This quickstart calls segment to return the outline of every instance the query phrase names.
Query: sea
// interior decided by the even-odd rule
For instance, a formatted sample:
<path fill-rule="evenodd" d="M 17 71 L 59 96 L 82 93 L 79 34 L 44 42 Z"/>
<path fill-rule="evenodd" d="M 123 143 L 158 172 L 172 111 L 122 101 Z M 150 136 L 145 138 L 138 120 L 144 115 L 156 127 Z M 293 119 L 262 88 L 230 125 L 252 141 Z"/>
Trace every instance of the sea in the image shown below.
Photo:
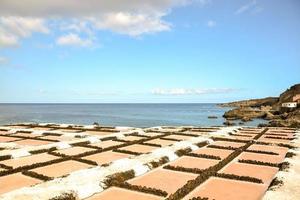
<path fill-rule="evenodd" d="M 0 104 L 0 125 L 26 122 L 43 123 L 54 123 L 77 124 L 87 125 L 96 122 L 104 126 L 122 126 L 141 127 L 164 126 L 217 126 L 221 126 L 225 120 L 222 116 L 229 108 L 220 107 L 216 104 L 207 103 L 181 104 L 144 104 L 138 103 L 140 104 Z M 256 126 L 260 123 L 264 123 L 267 121 L 261 120 L 255 120 L 244 124 L 247 126 Z M 216 116 L 216 119 L 209 119 L 208 116 Z"/>

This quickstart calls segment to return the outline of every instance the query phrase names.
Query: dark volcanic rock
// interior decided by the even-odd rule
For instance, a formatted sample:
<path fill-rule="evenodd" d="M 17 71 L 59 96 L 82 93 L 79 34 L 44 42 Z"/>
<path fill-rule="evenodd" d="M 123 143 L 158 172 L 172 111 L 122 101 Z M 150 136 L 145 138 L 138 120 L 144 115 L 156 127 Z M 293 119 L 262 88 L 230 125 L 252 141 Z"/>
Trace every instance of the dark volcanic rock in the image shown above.
<path fill-rule="evenodd" d="M 247 107 L 243 107 L 239 108 L 236 108 L 228 111 L 224 113 L 223 117 L 227 119 L 229 118 L 232 119 L 243 119 L 243 121 L 249 121 L 254 118 L 264 118 L 262 117 L 266 116 L 266 112 L 260 110 Z"/>
<path fill-rule="evenodd" d="M 227 126 L 233 126 L 237 124 L 231 121 L 227 120 L 226 121 L 222 123 Z"/>
<path fill-rule="evenodd" d="M 217 119 L 219 117 L 215 116 L 208 116 L 208 119 Z"/>
<path fill-rule="evenodd" d="M 300 107 L 298 102 L 298 108 L 292 109 L 288 109 L 281 108 L 282 103 L 287 102 L 292 102 L 294 97 L 300 94 L 300 84 L 296 84 L 284 92 L 278 97 L 271 97 L 260 99 L 256 99 L 248 100 L 233 102 L 229 103 L 219 104 L 219 106 L 228 107 L 237 107 L 224 113 L 223 117 L 227 119 L 224 123 L 226 125 L 231 125 L 232 122 L 228 121 L 229 120 L 237 120 L 239 119 L 245 122 L 249 121 L 255 118 L 262 118 L 270 121 L 266 124 L 261 124 L 258 126 L 279 126 L 296 127 L 300 128 Z"/>

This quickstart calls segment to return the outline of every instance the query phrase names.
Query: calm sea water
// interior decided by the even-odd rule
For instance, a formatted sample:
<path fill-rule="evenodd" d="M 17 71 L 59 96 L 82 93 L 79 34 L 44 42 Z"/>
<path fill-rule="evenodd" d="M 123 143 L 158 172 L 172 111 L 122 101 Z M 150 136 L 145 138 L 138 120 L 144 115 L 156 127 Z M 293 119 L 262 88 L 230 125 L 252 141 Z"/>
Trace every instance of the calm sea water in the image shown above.
<path fill-rule="evenodd" d="M 225 121 L 222 117 L 223 113 L 229 108 L 223 108 L 219 107 L 215 104 L 0 104 L 0 124 L 6 124 L 22 122 L 46 122 L 61 123 L 84 124 L 90 124 L 97 122 L 103 125 L 118 126 L 124 126 L 145 127 L 165 125 L 187 125 L 204 126 L 221 125 Z M 261 120 L 256 120 L 248 123 L 247 125 L 256 125 L 262 122 Z M 219 117 L 216 119 L 207 119 L 211 115 Z"/>

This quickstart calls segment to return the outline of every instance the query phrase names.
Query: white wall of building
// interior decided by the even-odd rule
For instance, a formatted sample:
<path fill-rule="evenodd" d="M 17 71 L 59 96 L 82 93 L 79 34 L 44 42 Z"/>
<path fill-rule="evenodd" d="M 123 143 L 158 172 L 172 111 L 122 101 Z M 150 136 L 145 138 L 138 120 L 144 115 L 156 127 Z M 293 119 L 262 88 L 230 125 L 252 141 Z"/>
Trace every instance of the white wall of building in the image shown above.
<path fill-rule="evenodd" d="M 282 107 L 289 108 L 296 108 L 297 107 L 297 103 L 295 102 L 285 102 L 287 103 L 282 103 Z"/>

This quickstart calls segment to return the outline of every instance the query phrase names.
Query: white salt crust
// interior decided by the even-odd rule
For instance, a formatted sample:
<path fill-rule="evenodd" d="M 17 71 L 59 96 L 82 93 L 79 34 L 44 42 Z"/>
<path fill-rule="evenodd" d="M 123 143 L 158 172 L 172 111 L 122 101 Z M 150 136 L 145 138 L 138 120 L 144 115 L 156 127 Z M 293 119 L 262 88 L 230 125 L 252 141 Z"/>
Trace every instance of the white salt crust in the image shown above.
<path fill-rule="evenodd" d="M 282 181 L 283 181 L 283 185 L 276 186 L 267 191 L 264 197 L 263 196 L 263 200 L 290 200 L 299 199 L 300 197 L 300 189 L 299 191 L 300 185 L 299 181 L 300 179 L 300 141 L 299 137 L 300 133 L 300 130 L 297 130 L 296 133 L 297 139 L 294 140 L 294 144 L 297 148 L 293 150 L 289 150 L 289 152 L 293 152 L 297 155 L 291 158 L 287 158 L 284 160 L 290 162 L 290 167 L 285 171 L 281 171 L 276 174 L 276 178 Z"/>
<path fill-rule="evenodd" d="M 67 141 L 63 142 L 57 142 L 49 144 L 37 146 L 26 146 L 16 145 L 10 146 L 13 148 L 6 148 L 8 149 L 0 151 L 0 156 L 10 155 L 14 158 L 15 156 L 20 157 L 32 155 L 28 152 L 33 151 L 45 149 L 49 149 L 55 147 L 59 149 L 64 148 L 70 148 L 73 143 L 86 142 L 92 143 L 96 143 L 101 142 L 102 139 L 109 137 L 115 137 L 120 138 L 120 139 L 125 137 L 125 134 L 128 135 L 135 133 L 143 133 L 145 134 L 143 130 L 141 129 L 133 129 L 128 131 L 127 129 L 120 132 L 110 134 L 101 136 L 97 136 L 81 133 L 69 133 L 58 131 L 46 131 L 44 132 L 58 134 L 62 135 L 59 137 L 74 138 L 74 140 Z M 40 131 L 29 129 L 19 129 L 9 128 L 6 130 L 12 130 L 23 131 L 23 130 L 35 132 L 40 132 Z M 80 136 L 82 138 L 76 138 L 76 136 Z"/>
<path fill-rule="evenodd" d="M 19 149 L 15 151 L 11 154 L 12 159 L 13 158 L 18 158 L 32 155 L 26 150 L 24 149 Z"/>
<path fill-rule="evenodd" d="M 71 192 L 78 196 L 79 199 L 84 199 L 96 193 L 103 191 L 105 187 L 104 182 L 107 177 L 116 173 L 130 170 L 134 170 L 136 176 L 142 175 L 150 170 L 149 163 L 153 161 L 157 161 L 163 157 L 168 157 L 170 161 L 174 160 L 178 157 L 175 153 L 177 150 L 189 148 L 194 149 L 199 149 L 195 144 L 201 142 L 207 141 L 208 143 L 213 141 L 201 136 L 184 141 L 177 142 L 173 145 L 154 150 L 150 153 L 128 158 L 121 159 L 113 162 L 108 167 L 99 167 L 99 166 L 88 169 L 80 170 L 72 173 L 68 176 L 63 178 L 59 178 L 30 187 L 22 188 L 2 195 L 0 199 L 7 200 L 13 199 L 32 200 L 49 199 L 67 192 Z M 224 133 L 229 130 L 225 129 Z"/>

